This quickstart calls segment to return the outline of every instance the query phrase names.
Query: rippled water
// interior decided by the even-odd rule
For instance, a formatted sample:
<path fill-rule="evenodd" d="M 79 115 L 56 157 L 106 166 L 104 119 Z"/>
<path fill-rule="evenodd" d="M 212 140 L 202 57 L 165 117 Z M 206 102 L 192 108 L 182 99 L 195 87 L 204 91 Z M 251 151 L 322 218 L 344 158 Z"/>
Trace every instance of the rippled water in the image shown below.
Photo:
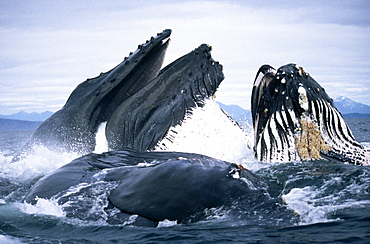
<path fill-rule="evenodd" d="M 303 243 L 333 243 L 344 242 L 365 243 L 370 241 L 370 167 L 362 167 L 325 161 L 297 162 L 269 165 L 255 161 L 251 156 L 251 151 L 247 149 L 238 140 L 236 149 L 228 155 L 222 154 L 218 155 L 241 163 L 261 177 L 271 198 L 277 201 L 259 202 L 243 207 L 212 209 L 207 210 L 205 220 L 190 224 L 176 224 L 176 222 L 166 221 L 161 222 L 159 227 L 133 227 L 129 222 L 110 224 L 105 221 L 107 213 L 103 210 L 107 203 L 105 197 L 108 186 L 103 184 L 85 186 L 84 198 L 78 198 L 68 206 L 61 206 L 56 201 L 40 199 L 36 205 L 25 204 L 21 201 L 31 185 L 40 177 L 69 162 L 79 155 L 69 154 L 57 154 L 44 148 L 37 148 L 34 154 L 19 162 L 10 164 L 11 157 L 32 134 L 32 131 L 0 131 L 0 243 L 160 243 L 164 242 L 177 243 L 231 242 L 248 243 L 264 242 Z M 370 146 L 370 119 L 349 119 L 349 124 L 358 140 Z M 72 216 L 66 214 L 68 208 L 74 208 L 76 215 Z M 236 133 L 228 129 L 230 133 Z M 80 188 L 75 191 L 81 192 Z"/>

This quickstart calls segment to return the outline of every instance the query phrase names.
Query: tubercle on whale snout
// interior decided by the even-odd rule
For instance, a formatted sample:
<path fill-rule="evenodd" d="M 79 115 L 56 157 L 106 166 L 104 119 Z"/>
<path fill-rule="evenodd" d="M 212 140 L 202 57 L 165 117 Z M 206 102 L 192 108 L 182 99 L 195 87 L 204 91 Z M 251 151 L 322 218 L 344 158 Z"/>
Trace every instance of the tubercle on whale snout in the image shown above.
<path fill-rule="evenodd" d="M 203 44 L 193 51 L 195 55 L 199 56 L 201 51 L 204 58 L 208 61 L 208 65 L 201 62 L 199 72 L 198 78 L 197 80 L 199 89 L 205 89 L 205 91 L 200 93 L 207 95 L 202 99 L 210 97 L 214 95 L 218 87 L 224 78 L 223 70 L 223 66 L 219 62 L 214 60 L 211 55 L 212 46 L 207 44 Z M 200 59 L 204 59 L 201 56 Z"/>
<path fill-rule="evenodd" d="M 143 44 L 139 44 L 137 50 L 134 52 L 130 52 L 128 57 L 125 57 L 124 61 L 128 60 L 127 61 L 127 62 L 131 61 L 130 58 L 135 55 L 134 54 L 138 53 L 142 54 L 146 54 L 147 49 L 151 48 L 151 46 L 149 46 L 154 44 L 154 46 L 160 43 L 163 44 L 169 41 L 169 36 L 170 36 L 172 32 L 170 29 L 166 29 L 160 33 L 159 34 L 158 32 L 156 37 L 152 37 L 144 43 Z M 134 62 L 136 61 L 135 59 Z"/>
<path fill-rule="evenodd" d="M 201 45 L 195 50 L 194 50 L 197 55 L 197 49 L 202 49 L 202 51 L 205 55 L 205 56 L 209 61 L 212 67 L 213 66 L 215 68 L 217 79 L 218 77 L 219 81 L 217 85 L 217 87 L 224 78 L 223 70 L 223 66 L 217 61 L 214 60 L 211 55 L 212 47 L 211 45 L 207 44 L 203 44 Z"/>
<path fill-rule="evenodd" d="M 134 60 L 135 58 L 134 57 L 138 55 L 143 55 L 147 54 L 148 49 L 150 49 L 159 44 L 164 44 L 164 43 L 169 41 L 169 38 L 172 32 L 172 30 L 170 29 L 166 29 L 159 33 L 158 32 L 156 37 L 152 37 L 144 43 L 138 45 L 137 49 L 133 52 L 130 52 L 128 56 L 124 57 L 123 61 L 118 65 L 114 68 L 106 72 L 101 72 L 99 76 L 93 78 L 89 78 L 85 81 L 91 82 L 89 83 L 94 82 L 100 77 L 103 75 L 107 75 L 108 74 L 112 71 L 121 66 L 124 66 L 133 63 L 137 63 L 138 61 L 139 60 Z"/>

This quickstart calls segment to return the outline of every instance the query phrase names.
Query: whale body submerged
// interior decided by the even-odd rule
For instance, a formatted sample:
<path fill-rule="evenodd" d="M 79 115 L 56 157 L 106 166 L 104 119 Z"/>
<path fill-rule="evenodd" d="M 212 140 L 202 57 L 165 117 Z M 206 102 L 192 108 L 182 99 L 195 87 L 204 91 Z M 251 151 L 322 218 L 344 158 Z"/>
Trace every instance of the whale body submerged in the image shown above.
<path fill-rule="evenodd" d="M 38 180 L 25 198 L 25 202 L 36 203 L 39 198 L 57 200 L 59 204 L 65 205 L 77 204 L 73 201 L 85 198 L 85 188 L 91 187 L 104 181 L 110 183 L 111 189 L 105 189 L 108 193 L 107 198 L 109 202 L 104 210 L 108 213 L 113 208 L 121 210 L 106 220 L 113 223 L 124 223 L 134 215 L 138 216 L 129 224 L 144 226 L 156 226 L 159 221 L 170 220 L 180 223 L 189 223 L 205 219 L 207 209 L 245 207 L 259 203 L 271 203 L 268 205 L 275 208 L 277 201 L 270 198 L 257 176 L 238 165 L 219 160 L 199 154 L 157 151 L 153 152 L 144 152 L 127 148 L 120 151 L 113 151 L 100 154 L 91 154 L 83 156 L 62 167 Z M 79 214 L 75 207 L 69 210 L 66 206 L 67 216 L 74 216 Z"/>

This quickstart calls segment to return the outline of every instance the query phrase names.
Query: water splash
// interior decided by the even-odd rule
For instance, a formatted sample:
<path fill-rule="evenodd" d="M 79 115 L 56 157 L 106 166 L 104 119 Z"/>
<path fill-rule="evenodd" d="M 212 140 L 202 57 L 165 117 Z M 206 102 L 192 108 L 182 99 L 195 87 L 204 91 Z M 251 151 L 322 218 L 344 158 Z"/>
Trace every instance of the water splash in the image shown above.
<path fill-rule="evenodd" d="M 175 221 L 171 221 L 167 219 L 164 220 L 159 222 L 157 228 L 169 227 L 174 226 L 178 224 L 176 220 Z"/>
<path fill-rule="evenodd" d="M 370 200 L 366 199 L 370 185 L 369 175 L 365 172 L 361 175 L 358 176 L 352 175 L 357 178 L 353 178 L 349 175 L 331 175 L 329 179 L 325 180 L 322 184 L 318 184 L 299 188 L 297 187 L 292 189 L 286 194 L 282 195 L 282 199 L 287 203 L 289 207 L 299 215 L 301 220 L 299 224 L 304 225 L 322 222 L 327 222 L 339 220 L 341 219 L 337 213 L 339 211 L 352 208 L 366 208 L 370 207 Z"/>
<path fill-rule="evenodd" d="M 17 203 L 18 206 L 20 210 L 28 214 L 51 215 L 58 217 L 65 217 L 66 215 L 64 211 L 63 210 L 62 206 L 60 206 L 56 200 L 50 199 L 36 198 L 37 202 L 33 205 L 26 203 Z"/>
<path fill-rule="evenodd" d="M 5 236 L 0 234 L 0 243 L 5 244 L 20 244 L 25 243 L 20 240 L 15 238 L 16 237 Z"/>
<path fill-rule="evenodd" d="M 12 156 L 0 157 L 0 177 L 9 178 L 21 182 L 28 181 L 51 172 L 56 169 L 70 162 L 74 159 L 80 156 L 76 153 L 65 153 L 52 151 L 43 146 L 34 146 L 32 150 L 33 153 L 27 155 L 19 161 L 11 163 Z"/>
<path fill-rule="evenodd" d="M 109 151 L 108 144 L 105 133 L 105 130 L 107 122 L 104 122 L 99 125 L 96 135 L 96 140 L 95 138 L 96 144 L 95 148 L 94 153 L 101 153 Z"/>
<path fill-rule="evenodd" d="M 231 162 L 240 163 L 247 157 L 253 154 L 251 147 L 253 138 L 251 135 L 251 131 L 243 131 L 236 123 L 229 119 L 227 115 L 222 111 L 214 100 L 208 99 L 203 107 L 195 108 L 184 120 L 181 124 L 171 128 L 168 133 L 162 141 L 158 143 L 156 150 L 174 151 L 183 152 L 197 153 L 223 160 Z"/>

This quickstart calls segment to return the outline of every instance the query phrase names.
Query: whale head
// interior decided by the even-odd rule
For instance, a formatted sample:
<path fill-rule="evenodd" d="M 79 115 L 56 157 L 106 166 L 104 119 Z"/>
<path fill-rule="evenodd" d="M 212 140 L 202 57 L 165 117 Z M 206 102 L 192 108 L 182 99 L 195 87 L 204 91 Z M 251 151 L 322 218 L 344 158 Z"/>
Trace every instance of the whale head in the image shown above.
<path fill-rule="evenodd" d="M 355 140 L 350 129 L 335 106 L 332 100 L 325 91 L 303 68 L 291 63 L 279 68 L 277 71 L 269 65 L 263 65 L 258 71 L 254 82 L 251 99 L 253 124 L 255 137 L 254 151 L 258 160 L 269 162 L 284 162 L 300 160 L 313 160 L 323 158 L 359 165 L 369 165 L 368 151 Z"/>
<path fill-rule="evenodd" d="M 82 155 L 94 151 L 96 143 L 95 139 L 98 128 L 102 123 L 106 122 L 106 132 L 109 145 L 112 149 L 130 146 L 136 149 L 143 149 L 152 148 L 156 141 L 162 138 L 170 127 L 179 123 L 194 106 L 202 106 L 203 100 L 213 95 L 223 78 L 222 66 L 213 60 L 210 53 L 211 47 L 204 44 L 188 54 L 180 58 L 161 70 L 164 58 L 169 42 L 171 31 L 167 29 L 138 46 L 137 50 L 132 53 L 113 69 L 94 78 L 88 79 L 77 86 L 63 107 L 40 125 L 25 148 L 29 149 L 35 144 L 41 144 L 52 150 L 77 152 Z M 133 140 L 141 142 L 132 143 Z M 145 136 L 146 132 L 149 136 Z"/>

